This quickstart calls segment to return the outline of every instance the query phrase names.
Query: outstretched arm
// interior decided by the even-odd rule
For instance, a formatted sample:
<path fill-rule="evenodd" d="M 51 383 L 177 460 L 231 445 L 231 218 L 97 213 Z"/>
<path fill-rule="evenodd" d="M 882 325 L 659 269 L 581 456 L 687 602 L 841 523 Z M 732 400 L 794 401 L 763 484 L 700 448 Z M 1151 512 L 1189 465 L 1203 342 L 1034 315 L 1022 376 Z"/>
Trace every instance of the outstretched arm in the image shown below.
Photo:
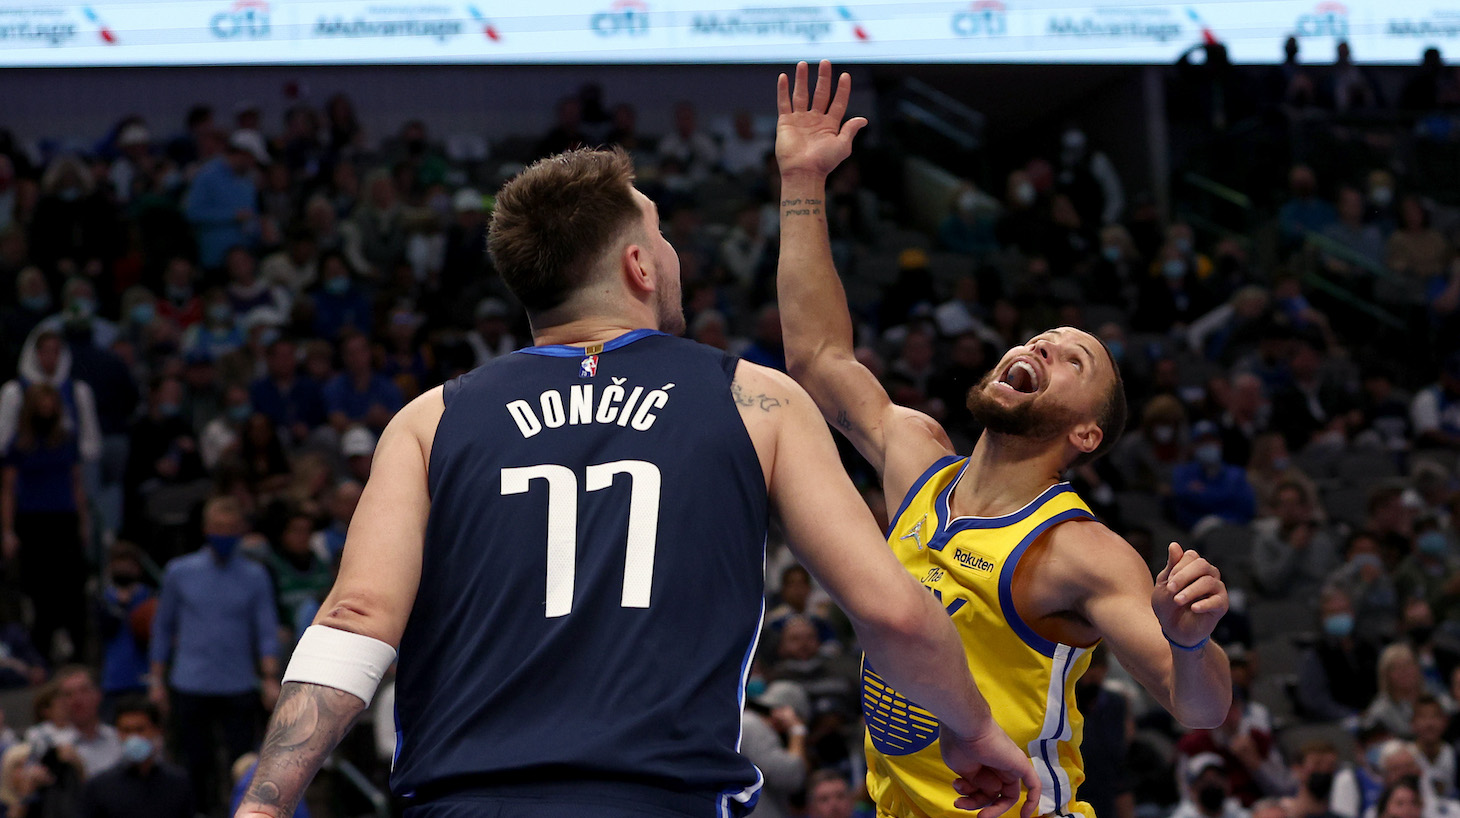
<path fill-rule="evenodd" d="M 808 391 L 825 418 L 844 433 L 882 476 L 889 507 L 896 509 L 907 490 L 928 465 L 953 450 L 944 430 L 925 414 L 894 404 L 874 375 L 855 359 L 852 322 L 843 288 L 833 264 L 827 227 L 825 183 L 827 175 L 850 154 L 853 137 L 868 122 L 859 117 L 843 122 L 850 96 L 850 75 L 842 74 L 833 96 L 831 63 L 822 61 L 814 96 L 811 100 L 806 63 L 797 65 L 794 93 L 785 74 L 779 76 L 776 154 L 782 178 L 781 245 L 778 272 L 778 295 L 788 367 L 792 375 Z"/>
<path fill-rule="evenodd" d="M 430 443 L 443 406 L 439 387 L 415 400 L 398 414 L 382 434 L 373 462 L 372 472 L 350 526 L 339 577 L 313 624 L 371 638 L 393 647 L 399 645 L 420 581 L 425 526 L 430 504 L 426 480 Z M 255 775 L 238 811 L 239 818 L 287 818 L 292 815 L 310 781 L 367 704 L 358 695 L 321 684 L 285 683 L 268 729 Z"/>

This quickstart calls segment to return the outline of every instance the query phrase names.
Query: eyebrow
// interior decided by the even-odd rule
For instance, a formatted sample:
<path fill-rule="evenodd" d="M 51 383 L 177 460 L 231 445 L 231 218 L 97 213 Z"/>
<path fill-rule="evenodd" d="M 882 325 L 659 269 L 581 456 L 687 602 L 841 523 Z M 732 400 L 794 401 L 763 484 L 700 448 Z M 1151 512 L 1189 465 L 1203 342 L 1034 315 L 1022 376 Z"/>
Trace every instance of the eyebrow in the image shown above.
<path fill-rule="evenodd" d="M 1090 363 L 1093 363 L 1095 359 L 1092 352 L 1090 350 L 1085 344 L 1081 343 L 1077 343 L 1076 346 L 1083 350 L 1088 359 Z"/>

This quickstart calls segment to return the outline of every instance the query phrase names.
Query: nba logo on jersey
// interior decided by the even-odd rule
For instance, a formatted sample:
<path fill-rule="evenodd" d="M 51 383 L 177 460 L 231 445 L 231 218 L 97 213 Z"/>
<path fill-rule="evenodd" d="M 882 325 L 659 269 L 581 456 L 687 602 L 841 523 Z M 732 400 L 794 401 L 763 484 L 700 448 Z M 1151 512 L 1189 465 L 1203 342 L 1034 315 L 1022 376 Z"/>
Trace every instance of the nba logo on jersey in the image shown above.
<path fill-rule="evenodd" d="M 598 355 L 588 355 L 582 361 L 579 373 L 579 378 L 591 378 L 595 376 L 598 366 Z"/>

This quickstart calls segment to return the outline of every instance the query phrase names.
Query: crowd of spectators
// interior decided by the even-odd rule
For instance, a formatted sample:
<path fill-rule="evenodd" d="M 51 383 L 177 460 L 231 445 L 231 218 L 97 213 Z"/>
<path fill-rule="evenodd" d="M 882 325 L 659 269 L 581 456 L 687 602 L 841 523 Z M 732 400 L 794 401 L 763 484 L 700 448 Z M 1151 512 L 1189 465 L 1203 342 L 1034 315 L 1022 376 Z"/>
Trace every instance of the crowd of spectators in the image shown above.
<path fill-rule="evenodd" d="M 0 132 L 0 527 L 0 684 L 33 698 L 33 727 L 0 735 L 0 808 L 8 815 L 217 815 L 248 768 L 284 662 L 330 586 L 378 435 L 400 406 L 427 388 L 531 342 L 521 311 L 492 272 L 484 243 L 493 186 L 536 157 L 582 145 L 617 144 L 628 150 L 680 256 L 690 336 L 762 364 L 785 368 L 774 293 L 779 183 L 763 118 L 726 110 L 712 129 L 692 102 L 676 103 L 669 133 L 640 134 L 632 105 L 609 106 L 593 85 L 557 104 L 553 126 L 489 168 L 443 147 L 419 120 L 382 139 L 362 129 L 348 96 L 291 107 L 276 128 L 248 105 L 226 118 L 198 104 L 175 135 L 128 115 L 85 151 L 45 154 Z M 1049 326 L 1069 323 L 1098 333 L 1125 372 L 1133 424 L 1110 457 L 1068 475 L 1099 515 L 1148 557 L 1172 538 L 1199 549 L 1225 572 L 1234 603 L 1217 636 L 1233 655 L 1235 704 L 1221 728 L 1187 733 L 1168 719 L 1102 649 L 1077 687 L 1090 778 L 1080 792 L 1102 816 L 1208 818 L 1453 818 L 1459 815 L 1455 739 L 1460 738 L 1460 331 L 1460 210 L 1410 192 L 1401 168 L 1358 165 L 1328 179 L 1301 163 L 1266 182 L 1280 197 L 1246 233 L 1159 212 L 1076 127 L 1023 156 L 1003 157 L 1006 176 L 954 183 L 937 230 L 913 231 L 900 218 L 900 192 L 865 184 L 855 158 L 830 179 L 828 212 L 835 255 L 852 291 L 860 356 L 897 400 L 938 418 L 965 453 L 978 436 L 963 397 L 1008 347 Z M 766 775 L 759 815 L 847 818 L 862 804 L 859 654 L 846 621 L 782 547 L 771 556 L 765 639 L 749 675 L 743 747 Z M 393 743 L 389 682 L 372 710 L 375 740 L 349 743 L 344 753 L 382 783 Z M 879 518 L 887 513 L 873 473 L 846 447 L 846 463 Z M 326 811 L 351 814 L 351 795 L 340 787 Z M 1306 104 L 1299 71 L 1281 105 Z M 1357 100 L 1346 72 L 1339 99 Z"/>

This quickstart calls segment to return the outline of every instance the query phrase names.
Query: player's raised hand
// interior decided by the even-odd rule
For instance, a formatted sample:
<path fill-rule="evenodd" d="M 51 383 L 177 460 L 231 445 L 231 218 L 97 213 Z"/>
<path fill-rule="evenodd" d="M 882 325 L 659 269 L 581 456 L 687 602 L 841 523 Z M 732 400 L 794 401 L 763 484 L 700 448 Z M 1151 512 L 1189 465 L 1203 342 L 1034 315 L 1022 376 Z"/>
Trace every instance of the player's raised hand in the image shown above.
<path fill-rule="evenodd" d="M 778 110 L 776 155 L 782 175 L 798 173 L 828 174 L 850 154 L 853 138 L 867 123 L 866 118 L 856 117 L 843 123 L 850 97 L 851 77 L 844 72 L 834 86 L 831 62 L 824 60 L 820 62 L 814 97 L 810 87 L 807 62 L 797 63 L 794 85 L 783 72 L 778 79 Z"/>
<path fill-rule="evenodd" d="M 953 786 L 960 796 L 953 804 L 957 809 L 977 810 L 980 818 L 996 818 L 1006 812 L 1018 801 L 1021 783 L 1028 792 L 1019 818 L 1034 818 L 1040 798 L 1041 786 L 1026 755 L 991 718 L 988 729 L 976 736 L 961 736 L 943 727 L 940 737 L 940 747 L 944 761 L 958 777 Z"/>
<path fill-rule="evenodd" d="M 1172 542 L 1168 548 L 1168 563 L 1157 577 L 1152 594 L 1152 607 L 1163 630 L 1169 640 L 1184 646 L 1194 645 L 1209 637 L 1218 622 L 1228 609 L 1228 595 L 1219 570 L 1196 552 L 1183 550 L 1179 544 Z"/>

